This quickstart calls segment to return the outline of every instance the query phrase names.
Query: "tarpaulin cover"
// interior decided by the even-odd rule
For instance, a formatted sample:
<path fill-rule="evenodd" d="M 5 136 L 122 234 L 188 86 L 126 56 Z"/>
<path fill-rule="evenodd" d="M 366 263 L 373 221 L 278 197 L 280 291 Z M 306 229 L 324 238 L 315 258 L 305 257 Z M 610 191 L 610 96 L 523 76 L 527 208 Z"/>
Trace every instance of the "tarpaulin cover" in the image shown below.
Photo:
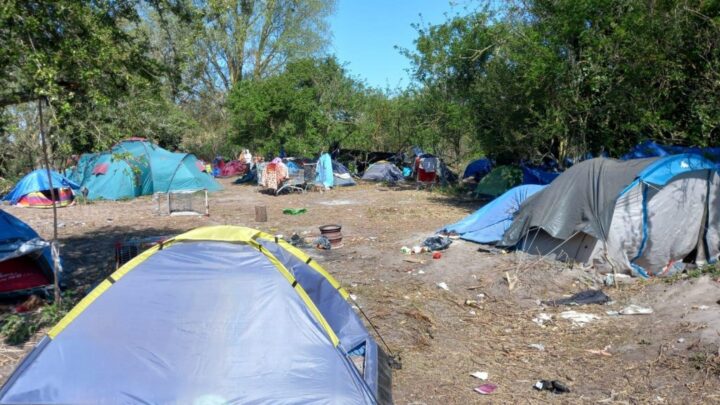
<path fill-rule="evenodd" d="M 373 164 L 367 168 L 361 180 L 372 181 L 383 181 L 391 183 L 402 181 L 404 180 L 402 172 L 392 163 L 385 161 L 381 161 Z"/>
<path fill-rule="evenodd" d="M 218 242 L 186 242 L 172 245 L 156 252 L 105 290 L 52 340 L 47 338 L 25 359 L 0 392 L 0 403 L 269 403 L 277 404 L 318 403 L 370 404 L 375 402 L 369 388 L 342 350 L 334 346 L 317 320 L 291 285 L 264 254 L 247 245 Z"/>
<path fill-rule="evenodd" d="M 480 180 L 475 191 L 477 195 L 496 197 L 502 194 L 511 188 L 520 185 L 522 182 L 522 172 L 519 168 L 512 166 L 498 166 Z"/>
<path fill-rule="evenodd" d="M 653 163 L 644 168 L 638 175 L 638 181 L 653 184 L 657 186 L 664 186 L 675 177 L 684 173 L 701 170 L 711 170 L 715 169 L 715 164 L 699 155 L 695 154 L 680 154 L 665 157 L 658 159 Z"/>
<path fill-rule="evenodd" d="M 327 153 L 323 153 L 318 160 L 316 169 L 316 173 L 315 184 L 322 184 L 326 188 L 330 188 L 334 186 L 334 181 L 333 166 L 331 156 Z"/>
<path fill-rule="evenodd" d="M 257 180 L 257 168 L 253 167 L 241 177 L 234 181 L 233 184 L 255 183 Z"/>
<path fill-rule="evenodd" d="M 546 186 L 538 185 L 523 185 L 511 189 L 482 207 L 472 214 L 455 223 L 444 228 L 441 232 L 460 234 L 460 238 L 478 243 L 494 243 L 502 239 L 503 235 L 512 222 L 513 216 L 520 206 L 526 199 L 544 188 Z"/>
<path fill-rule="evenodd" d="M 485 158 L 481 158 L 470 163 L 466 168 L 463 175 L 463 179 L 474 177 L 476 181 L 478 181 L 492 170 L 492 163 L 489 159 Z"/>
<path fill-rule="evenodd" d="M 689 147 L 669 145 L 663 145 L 651 140 L 647 140 L 642 143 L 635 146 L 626 154 L 622 156 L 622 160 L 653 157 L 663 157 L 676 154 L 695 154 L 703 157 L 716 163 L 720 163 L 720 147 L 708 147 L 704 148 L 696 147 Z"/>
<path fill-rule="evenodd" d="M 520 167 L 523 173 L 523 177 L 522 184 L 532 184 L 545 185 L 549 184 L 558 177 L 561 173 L 546 171 L 541 168 L 527 165 L 521 165 Z"/>
<path fill-rule="evenodd" d="M 594 158 L 580 163 L 570 168 L 544 189 L 531 197 L 522 205 L 510 227 L 505 234 L 501 243 L 504 246 L 512 246 L 525 236 L 530 228 L 540 227 L 551 236 L 563 240 L 567 239 L 577 232 L 582 232 L 590 235 L 599 240 L 606 240 L 616 201 L 620 194 L 639 174 L 642 170 L 656 160 L 655 158 L 624 161 L 602 158 Z"/>
<path fill-rule="evenodd" d="M 8 194 L 4 196 L 3 200 L 8 201 L 12 204 L 16 204 L 24 195 L 34 192 L 50 190 L 50 184 L 48 179 L 47 170 L 43 169 L 38 169 L 31 172 L 22 178 Z M 79 185 L 62 175 L 54 171 L 51 171 L 51 176 L 53 188 L 57 189 L 64 188 L 79 189 Z"/>

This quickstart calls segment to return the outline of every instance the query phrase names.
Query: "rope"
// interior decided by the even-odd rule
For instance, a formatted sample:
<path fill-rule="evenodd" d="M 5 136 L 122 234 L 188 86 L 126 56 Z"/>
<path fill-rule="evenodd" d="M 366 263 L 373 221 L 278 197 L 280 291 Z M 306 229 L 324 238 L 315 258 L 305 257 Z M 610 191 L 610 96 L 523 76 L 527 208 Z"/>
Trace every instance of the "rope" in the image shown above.
<path fill-rule="evenodd" d="M 389 346 L 384 339 L 377 328 L 370 319 L 357 302 L 357 301 L 350 296 L 350 298 L 355 305 L 358 309 L 358 310 L 367 321 L 375 332 L 386 349 L 387 349 L 388 353 L 391 357 L 395 357 L 395 355 L 392 351 Z"/>

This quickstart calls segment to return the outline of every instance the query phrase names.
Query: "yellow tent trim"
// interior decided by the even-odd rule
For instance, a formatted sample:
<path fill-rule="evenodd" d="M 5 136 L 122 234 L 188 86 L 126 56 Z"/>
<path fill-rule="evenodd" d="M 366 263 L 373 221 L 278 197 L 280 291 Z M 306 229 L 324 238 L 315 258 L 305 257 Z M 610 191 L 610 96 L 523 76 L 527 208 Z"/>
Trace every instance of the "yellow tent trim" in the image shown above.
<path fill-rule="evenodd" d="M 257 249 L 268 258 L 271 262 L 291 285 L 295 283 L 294 289 L 327 333 L 334 346 L 339 345 L 339 339 L 327 322 L 325 318 L 303 288 L 277 258 L 261 246 L 254 238 L 261 237 L 268 240 L 275 240 L 272 236 L 249 228 L 230 226 L 214 226 L 195 229 L 168 240 L 147 250 L 134 258 L 119 269 L 102 282 L 86 296 L 47 333 L 52 340 L 61 332 L 102 294 L 110 288 L 113 284 L 161 249 L 182 241 L 214 241 L 236 243 L 246 243 Z M 342 289 L 337 281 L 318 265 L 314 266 L 312 267 L 326 277 L 330 283 L 340 291 L 344 298 L 347 293 Z M 283 241 L 281 246 L 300 259 L 306 261 L 308 256 Z"/>
<path fill-rule="evenodd" d="M 339 282 L 314 260 L 309 263 L 309 266 L 326 278 L 331 285 L 337 290 L 346 301 L 349 296 L 348 292 L 343 288 L 341 286 Z M 282 239 L 278 239 L 277 243 L 286 250 L 303 262 L 307 262 L 311 257 L 299 249 Z M 274 242 L 276 237 L 262 232 L 258 236 L 263 239 Z"/>

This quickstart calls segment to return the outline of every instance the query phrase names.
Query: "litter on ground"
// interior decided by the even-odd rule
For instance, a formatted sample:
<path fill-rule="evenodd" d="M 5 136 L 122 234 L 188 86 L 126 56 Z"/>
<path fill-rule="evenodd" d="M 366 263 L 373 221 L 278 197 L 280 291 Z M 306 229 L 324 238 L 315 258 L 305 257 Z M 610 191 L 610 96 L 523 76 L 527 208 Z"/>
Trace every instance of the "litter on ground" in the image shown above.
<path fill-rule="evenodd" d="M 470 374 L 471 376 L 481 380 L 487 380 L 489 376 L 489 374 L 490 373 L 486 372 L 477 371 Z"/>
<path fill-rule="evenodd" d="M 610 301 L 610 298 L 602 290 L 586 290 L 575 294 L 568 298 L 556 299 L 557 300 L 542 301 L 543 304 L 551 306 L 572 305 L 604 304 Z"/>
<path fill-rule="evenodd" d="M 487 395 L 491 394 L 497 390 L 497 385 L 489 383 L 487 383 L 474 388 L 475 391 L 483 395 Z"/>
<path fill-rule="evenodd" d="M 644 315 L 651 314 L 654 312 L 652 308 L 648 307 L 644 307 L 636 304 L 632 304 L 617 312 L 621 315 Z"/>
<path fill-rule="evenodd" d="M 583 313 L 574 311 L 566 311 L 559 314 L 560 317 L 564 319 L 570 320 L 573 324 L 581 327 L 595 320 L 600 318 L 596 315 L 587 313 Z"/>

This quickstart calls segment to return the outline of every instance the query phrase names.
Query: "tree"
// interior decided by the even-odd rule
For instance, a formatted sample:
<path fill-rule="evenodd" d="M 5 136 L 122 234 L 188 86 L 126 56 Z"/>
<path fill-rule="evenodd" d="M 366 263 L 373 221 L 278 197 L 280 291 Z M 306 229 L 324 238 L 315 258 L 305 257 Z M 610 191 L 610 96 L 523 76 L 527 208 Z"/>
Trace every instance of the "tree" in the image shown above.
<path fill-rule="evenodd" d="M 419 28 L 416 51 L 408 53 L 415 66 L 415 77 L 423 90 L 435 95 L 425 100 L 432 111 L 459 111 L 443 117 L 463 117 L 467 114 L 482 149 L 495 155 L 513 160 L 527 159 L 540 160 L 548 155 L 559 159 L 604 151 L 618 155 L 643 139 L 651 138 L 664 142 L 704 146 L 717 142 L 720 135 L 719 80 L 720 46 L 720 3 L 704 1 L 533 0 L 513 2 L 495 15 L 484 11 L 454 17 L 439 25 Z"/>
<path fill-rule="evenodd" d="M 204 21 L 205 32 L 199 39 L 198 56 L 203 59 L 205 87 L 228 92 L 238 83 L 245 78 L 260 79 L 279 71 L 288 61 L 315 56 L 324 49 L 328 36 L 326 18 L 333 10 L 334 0 L 208 0 L 200 2 L 199 7 L 205 16 Z"/>
<path fill-rule="evenodd" d="M 229 103 L 236 143 L 257 149 L 264 153 L 276 153 L 282 144 L 291 153 L 301 156 L 314 156 L 323 149 L 327 150 L 331 143 L 344 140 L 354 133 L 359 107 L 361 103 L 362 85 L 347 77 L 344 70 L 333 57 L 322 59 L 306 59 L 288 63 L 284 72 L 261 81 L 244 81 L 238 84 L 230 95 Z"/>
<path fill-rule="evenodd" d="M 167 77 L 167 65 L 152 57 L 150 43 L 145 32 L 141 29 L 140 0 L 98 2 L 61 0 L 52 2 L 10 0 L 0 5 L 0 40 L 3 44 L 0 54 L 0 108 L 14 106 L 40 99 L 49 101 L 50 111 L 49 142 L 54 152 L 65 155 L 104 148 L 142 128 L 160 129 L 159 139 L 168 139 L 161 131 L 169 127 L 166 122 L 174 109 L 164 96 L 163 78 Z M 175 11 L 182 9 L 182 3 L 156 0 L 147 3 L 156 10 Z M 156 114 L 137 115 L 138 110 L 151 111 Z"/>

